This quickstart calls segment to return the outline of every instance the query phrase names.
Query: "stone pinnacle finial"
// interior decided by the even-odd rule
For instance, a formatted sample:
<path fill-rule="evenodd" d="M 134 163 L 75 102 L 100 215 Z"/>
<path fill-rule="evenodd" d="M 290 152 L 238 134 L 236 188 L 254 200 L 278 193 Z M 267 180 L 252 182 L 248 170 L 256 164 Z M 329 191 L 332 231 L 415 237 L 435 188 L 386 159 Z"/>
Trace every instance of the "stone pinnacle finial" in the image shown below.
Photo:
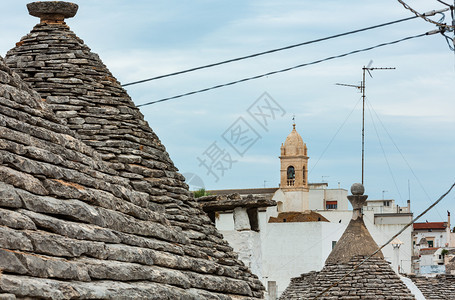
<path fill-rule="evenodd" d="M 78 5 L 74 3 L 59 1 L 39 1 L 27 4 L 27 8 L 30 15 L 40 18 L 40 23 L 63 23 L 65 18 L 70 18 L 75 16 L 78 9 Z"/>
<path fill-rule="evenodd" d="M 353 208 L 353 214 L 352 219 L 355 220 L 359 218 L 362 218 L 362 209 L 368 197 L 367 195 L 364 195 L 365 190 L 363 185 L 359 183 L 354 183 L 351 187 L 351 191 L 352 195 L 348 195 L 347 197 L 349 201 L 350 201 Z"/>
<path fill-rule="evenodd" d="M 347 263 L 356 256 L 361 256 L 365 257 L 376 251 L 378 247 L 365 225 L 363 218 L 363 208 L 369 195 L 364 195 L 365 190 L 363 185 L 359 183 L 354 183 L 351 187 L 351 191 L 352 195 L 347 196 L 353 208 L 353 212 L 351 220 L 348 226 L 342 236 L 336 244 L 326 261 L 326 264 Z M 376 257 L 383 258 L 383 253 L 380 251 L 374 255 Z"/>
<path fill-rule="evenodd" d="M 354 183 L 351 187 L 351 191 L 352 195 L 363 195 L 365 191 L 364 186 L 360 183 Z"/>

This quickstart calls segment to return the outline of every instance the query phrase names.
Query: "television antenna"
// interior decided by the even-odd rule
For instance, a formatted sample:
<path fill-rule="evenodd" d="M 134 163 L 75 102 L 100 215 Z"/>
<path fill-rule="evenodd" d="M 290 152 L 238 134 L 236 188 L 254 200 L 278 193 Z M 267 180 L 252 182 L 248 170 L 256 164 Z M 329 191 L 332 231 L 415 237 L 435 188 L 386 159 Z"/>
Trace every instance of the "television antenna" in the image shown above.
<path fill-rule="evenodd" d="M 365 87 L 366 89 L 365 73 L 367 72 L 371 78 L 373 78 L 370 71 L 377 70 L 393 70 L 397 68 L 393 67 L 371 67 L 373 63 L 373 59 L 372 61 L 371 59 L 367 66 L 362 67 L 363 75 L 362 80 L 360 84 L 361 85 L 344 84 L 340 83 L 336 83 L 336 85 L 351 87 L 353 87 L 359 89 L 362 94 L 362 171 L 361 180 L 362 186 L 364 183 L 364 131 L 365 125 L 364 127 L 365 113 Z"/>

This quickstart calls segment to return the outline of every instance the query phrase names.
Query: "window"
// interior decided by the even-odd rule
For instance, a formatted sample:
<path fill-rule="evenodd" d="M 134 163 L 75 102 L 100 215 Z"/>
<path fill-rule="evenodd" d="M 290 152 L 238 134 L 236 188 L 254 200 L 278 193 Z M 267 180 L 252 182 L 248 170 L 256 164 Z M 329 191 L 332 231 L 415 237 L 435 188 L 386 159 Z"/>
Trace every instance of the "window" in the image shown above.
<path fill-rule="evenodd" d="M 278 212 L 282 212 L 283 210 L 283 202 L 279 201 L 277 203 L 277 210 Z"/>
<path fill-rule="evenodd" d="M 332 241 L 332 250 L 333 250 L 337 242 L 338 241 Z"/>
<path fill-rule="evenodd" d="M 337 201 L 326 201 L 326 208 L 327 210 L 332 209 L 337 209 Z"/>
<path fill-rule="evenodd" d="M 433 245 L 433 241 L 428 241 L 427 244 L 428 242 L 428 247 L 431 248 L 432 248 L 434 244 Z"/>
<path fill-rule="evenodd" d="M 306 176 L 305 177 L 305 172 L 306 170 L 304 165 L 303 168 L 303 178 L 302 176 L 303 180 L 304 185 L 305 184 Z"/>
<path fill-rule="evenodd" d="M 390 206 L 390 201 L 383 201 L 383 206 Z"/>
<path fill-rule="evenodd" d="M 295 179 L 295 170 L 293 166 L 289 166 L 287 169 L 287 179 Z"/>
<path fill-rule="evenodd" d="M 289 166 L 287 169 L 287 186 L 294 186 L 295 182 L 295 168 L 293 166 Z"/>

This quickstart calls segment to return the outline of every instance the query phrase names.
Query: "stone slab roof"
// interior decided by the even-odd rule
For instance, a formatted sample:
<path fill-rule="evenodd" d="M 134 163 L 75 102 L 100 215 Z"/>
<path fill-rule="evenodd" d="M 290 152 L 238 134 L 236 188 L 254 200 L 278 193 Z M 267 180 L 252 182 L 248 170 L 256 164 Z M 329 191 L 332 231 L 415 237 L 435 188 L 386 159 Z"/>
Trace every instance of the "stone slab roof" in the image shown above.
<path fill-rule="evenodd" d="M 279 189 L 279 187 L 276 187 L 272 188 L 255 188 L 239 189 L 235 189 L 213 190 L 208 190 L 207 192 L 213 195 L 224 195 L 237 194 L 235 193 L 242 195 L 262 195 L 266 197 L 273 197 L 274 193 Z M 322 187 L 326 187 L 329 185 L 326 183 L 308 183 L 309 188 L 314 188 L 316 189 Z"/>
<path fill-rule="evenodd" d="M 63 21 L 47 16 L 7 54 L 7 64 L 0 58 L 0 232 L 0 270 L 4 271 L 0 278 L 0 292 L 19 297 L 63 299 L 78 298 L 102 299 L 111 298 L 176 299 L 239 299 L 262 298 L 264 288 L 258 279 L 240 260 L 193 198 L 162 144 L 127 94 L 99 58 L 69 28 Z"/>
<path fill-rule="evenodd" d="M 278 189 L 279 188 L 252 188 L 248 189 L 237 189 L 215 190 L 209 190 L 206 192 L 212 195 L 224 195 L 239 194 L 243 196 L 251 195 L 258 196 L 262 196 L 267 198 L 268 199 L 272 199 L 272 198 L 274 194 Z"/>
<path fill-rule="evenodd" d="M 308 211 L 306 212 L 283 212 L 278 214 L 277 217 L 270 217 L 268 222 L 271 223 L 275 223 L 296 222 L 329 222 L 325 217 L 318 213 L 313 211 Z"/>
<path fill-rule="evenodd" d="M 455 275 L 439 274 L 433 277 L 429 277 L 412 275 L 406 276 L 410 278 L 423 294 L 426 299 L 436 300 L 443 299 L 455 299 Z"/>
<path fill-rule="evenodd" d="M 433 247 L 431 248 L 421 248 L 419 251 L 420 254 L 423 255 L 431 255 L 435 253 L 438 249 L 441 249 L 437 247 Z"/>
<path fill-rule="evenodd" d="M 364 187 L 360 184 L 354 184 L 351 188 L 352 195 L 348 196 L 353 208 L 353 216 L 347 228 L 327 259 L 322 270 L 318 272 L 311 272 L 292 279 L 290 284 L 279 299 L 314 299 L 317 295 L 322 299 L 416 299 L 411 292 L 392 269 L 389 263 L 384 260 L 381 251 L 364 262 L 362 262 L 379 248 L 366 228 L 363 219 L 362 208 L 365 204 L 367 197 L 364 193 Z M 330 287 L 332 287 L 322 295 L 320 294 Z M 339 284 L 333 285 L 340 280 Z"/>
<path fill-rule="evenodd" d="M 276 201 L 267 199 L 263 197 L 256 197 L 249 195 L 246 197 L 242 197 L 238 194 L 233 194 L 229 195 L 213 195 L 201 197 L 196 199 L 197 201 L 205 212 L 216 212 L 232 210 L 238 207 L 249 208 L 259 208 L 263 207 L 276 206 Z"/>
<path fill-rule="evenodd" d="M 326 263 L 346 262 L 355 256 L 368 256 L 378 249 L 378 246 L 371 236 L 362 219 L 359 218 L 355 220 L 351 220 L 342 236 L 333 249 L 326 261 Z M 375 256 L 383 258 L 382 252 L 378 252 Z"/>
<path fill-rule="evenodd" d="M 318 299 L 394 299 L 398 300 L 407 299 L 415 299 L 405 285 L 390 267 L 389 263 L 382 259 L 373 257 L 348 276 L 339 284 Z M 321 271 L 302 274 L 300 277 L 292 278 L 290 284 L 280 297 L 283 300 L 287 299 L 291 300 L 312 299 L 319 295 L 324 290 L 340 279 L 352 269 L 357 264 L 363 260 L 364 256 L 357 256 L 352 258 L 349 262 L 341 264 L 326 264 Z"/>

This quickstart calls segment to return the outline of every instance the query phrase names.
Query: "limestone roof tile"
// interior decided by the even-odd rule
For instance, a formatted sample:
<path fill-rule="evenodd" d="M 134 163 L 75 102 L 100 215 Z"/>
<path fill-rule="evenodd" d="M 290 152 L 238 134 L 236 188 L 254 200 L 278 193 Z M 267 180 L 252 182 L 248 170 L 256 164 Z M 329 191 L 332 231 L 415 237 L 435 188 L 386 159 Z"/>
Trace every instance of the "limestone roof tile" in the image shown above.
<path fill-rule="evenodd" d="M 339 284 L 317 299 L 416 299 L 405 285 L 390 267 L 389 263 L 380 258 L 373 257 L 348 276 Z M 290 284 L 283 293 L 280 298 L 293 300 L 300 299 L 313 299 L 327 288 L 347 274 L 354 266 L 362 261 L 366 257 L 362 256 L 355 256 L 350 259 L 349 262 L 340 264 L 326 264 L 321 271 L 302 274 L 300 277 L 292 278 Z"/>
<path fill-rule="evenodd" d="M 354 184 L 351 188 L 352 195 L 347 196 L 353 207 L 353 216 L 347 228 L 327 259 L 321 271 L 307 273 L 293 279 L 279 299 L 314 299 L 317 295 L 322 299 L 415 299 L 415 297 L 384 259 L 381 251 L 364 262 L 364 260 L 376 251 L 378 247 L 365 226 L 361 209 L 368 196 L 363 195 L 364 189 L 362 184 Z M 332 287 L 322 295 L 320 294 L 330 287 Z M 331 286 L 341 280 L 338 285 Z M 352 273 L 353 267 L 357 267 Z"/>
<path fill-rule="evenodd" d="M 4 271 L 0 278 L 0 291 L 21 297 L 74 298 L 116 298 L 122 295 L 134 298 L 207 299 L 262 298 L 264 287 L 242 262 L 191 196 L 187 186 L 158 138 L 126 92 L 98 57 L 69 28 L 64 22 L 48 22 L 52 17 L 47 16 L 39 23 L 8 52 L 5 62 L 0 58 L 0 217 L 0 270 Z"/>
<path fill-rule="evenodd" d="M 443 274 L 439 274 L 433 277 L 429 277 L 416 275 L 410 275 L 408 276 L 414 283 L 424 295 L 426 299 L 455 299 L 455 275 Z"/>

